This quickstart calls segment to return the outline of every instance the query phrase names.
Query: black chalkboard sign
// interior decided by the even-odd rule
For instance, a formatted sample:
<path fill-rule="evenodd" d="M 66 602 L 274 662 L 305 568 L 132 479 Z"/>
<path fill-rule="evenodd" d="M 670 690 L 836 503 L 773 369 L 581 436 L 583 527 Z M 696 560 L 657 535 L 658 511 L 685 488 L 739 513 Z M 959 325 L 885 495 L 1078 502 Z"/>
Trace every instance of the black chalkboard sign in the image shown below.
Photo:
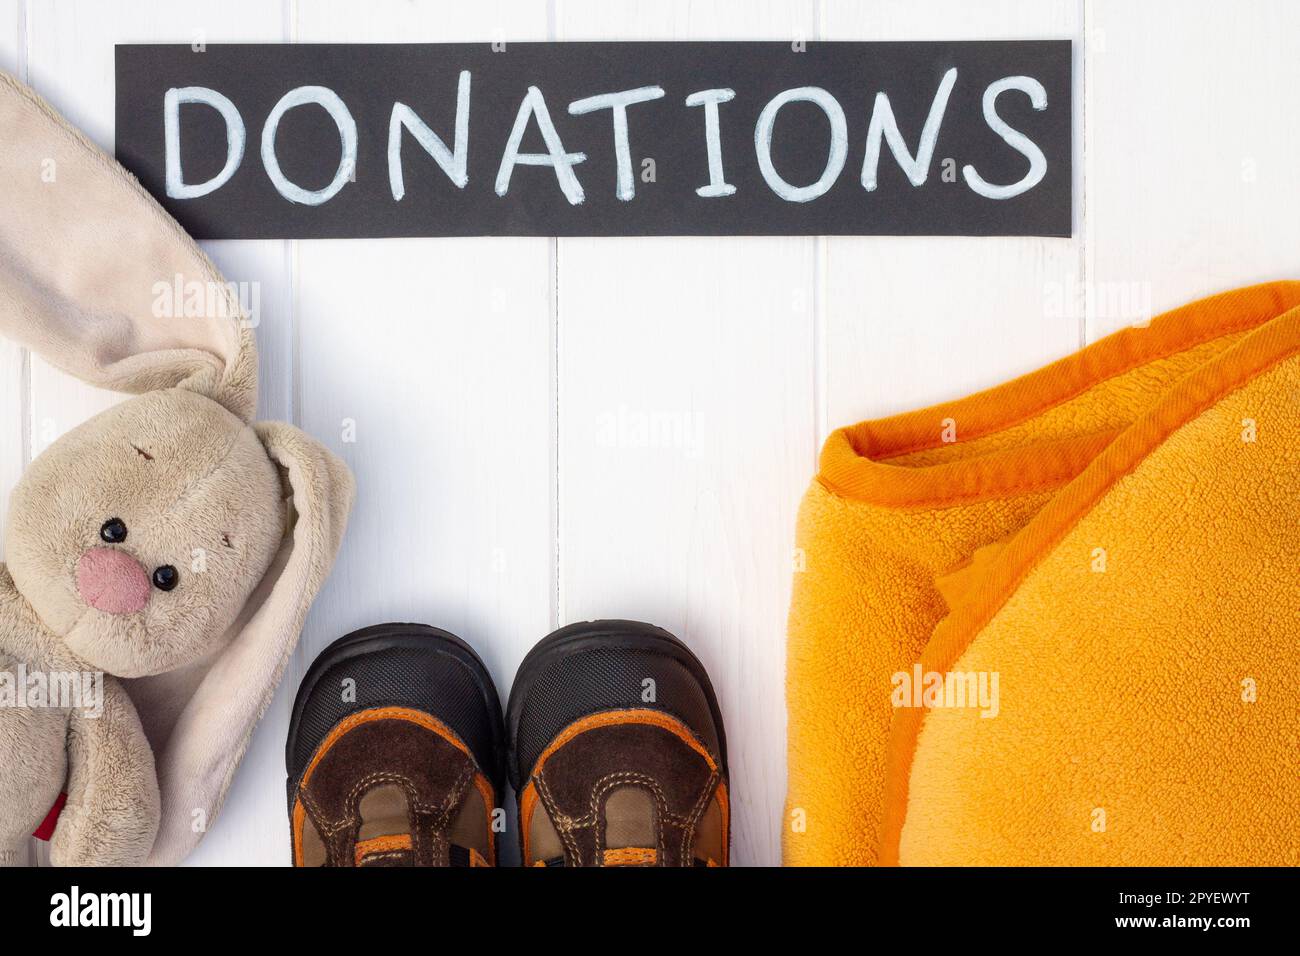
<path fill-rule="evenodd" d="M 1071 46 L 1069 41 L 972 42 L 585 42 L 484 44 L 121 45 L 116 48 L 116 155 L 196 238 L 284 238 L 507 235 L 1071 235 Z"/>

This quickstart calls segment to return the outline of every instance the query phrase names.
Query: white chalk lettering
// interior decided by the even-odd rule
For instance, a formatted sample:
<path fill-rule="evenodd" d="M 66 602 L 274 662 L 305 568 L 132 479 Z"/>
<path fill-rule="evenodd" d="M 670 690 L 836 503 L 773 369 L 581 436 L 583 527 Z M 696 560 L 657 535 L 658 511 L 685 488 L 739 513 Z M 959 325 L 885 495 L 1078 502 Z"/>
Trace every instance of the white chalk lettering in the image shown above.
<path fill-rule="evenodd" d="M 915 157 L 910 153 L 900 131 L 887 94 L 882 91 L 877 93 L 867 136 L 866 151 L 861 180 L 863 186 L 868 192 L 877 189 L 877 175 L 882 137 L 888 144 L 891 152 L 913 186 L 920 186 L 926 182 L 931 161 L 949 97 L 957 78 L 958 69 L 952 68 L 945 73 L 924 124 Z"/>
<path fill-rule="evenodd" d="M 354 119 L 338 95 L 328 88 L 317 86 L 303 86 L 290 91 L 282 97 L 269 114 L 263 129 L 261 147 L 261 156 L 266 172 L 280 194 L 291 202 L 313 206 L 322 204 L 337 194 L 354 175 L 357 155 L 357 129 Z M 340 160 L 333 180 L 324 189 L 309 191 L 291 182 L 284 176 L 275 152 L 275 140 L 280 121 L 291 108 L 313 103 L 323 107 L 337 126 L 341 143 Z"/>
<path fill-rule="evenodd" d="M 520 106 L 499 167 L 495 187 L 498 196 L 506 197 L 515 165 L 548 165 L 553 167 L 560 187 L 569 203 L 576 206 L 584 201 L 585 193 L 571 167 L 586 160 L 584 152 L 567 153 L 552 122 L 542 92 L 535 86 L 530 86 Z M 547 154 L 519 153 L 519 148 L 530 117 L 536 117 L 538 127 L 547 149 Z"/>
<path fill-rule="evenodd" d="M 706 142 L 710 183 L 696 189 L 696 194 L 702 198 L 725 197 L 736 193 L 736 187 L 726 182 L 722 162 L 720 135 L 719 104 L 735 99 L 734 89 L 718 88 L 696 92 L 686 98 L 685 105 L 689 107 L 704 106 Z"/>
<path fill-rule="evenodd" d="M 817 87 L 802 87 L 784 91 L 769 101 L 761 113 L 755 129 L 755 146 L 760 172 L 770 188 L 782 199 L 792 202 L 808 202 L 822 195 L 830 189 L 842 170 L 847 156 L 847 125 L 844 112 L 837 100 L 827 90 Z M 777 114 L 782 107 L 791 102 L 810 102 L 822 109 L 830 123 L 830 141 L 827 160 L 822 174 L 817 181 L 807 186 L 797 187 L 790 184 L 777 173 L 771 160 L 771 150 L 773 130 Z"/>
<path fill-rule="evenodd" d="M 664 96 L 664 90 L 658 86 L 648 86 L 626 91 L 598 95 L 571 102 L 568 108 L 570 115 L 582 115 L 603 109 L 610 109 L 612 113 L 614 141 L 617 164 L 617 184 L 616 195 L 620 200 L 628 201 L 634 198 L 635 188 L 631 165 L 627 115 L 627 106 L 634 104 L 654 100 Z"/>
<path fill-rule="evenodd" d="M 996 113 L 996 99 L 1003 91 L 1016 90 L 1026 93 L 1030 98 L 1032 107 L 1038 112 L 1047 108 L 1046 91 L 1040 82 L 1028 76 L 1005 77 L 989 85 L 983 96 L 983 112 L 986 124 L 1008 144 L 1029 159 L 1030 169 L 1019 182 L 1001 186 L 988 184 L 970 163 L 964 166 L 962 172 L 968 186 L 979 195 L 990 199 L 1003 200 L 1022 194 L 1037 185 L 1046 174 L 1047 162 L 1042 150 L 1025 135 L 1013 129 Z"/>
<path fill-rule="evenodd" d="M 246 130 L 241 116 L 232 102 L 219 92 L 205 87 L 169 88 L 164 95 L 165 185 L 167 196 L 177 199 L 194 199 L 215 191 L 228 181 L 242 162 L 246 144 Z M 223 118 L 226 128 L 227 152 L 225 163 L 219 173 L 205 182 L 197 184 L 185 184 L 183 175 L 180 145 L 180 105 L 202 103 L 215 108 Z"/>
<path fill-rule="evenodd" d="M 443 141 L 405 104 L 398 102 L 394 103 L 389 125 L 388 164 L 391 195 L 398 202 L 406 195 L 401 158 L 402 129 L 407 129 L 457 187 L 462 189 L 468 184 L 468 134 L 471 75 L 468 70 L 459 73 L 454 139 L 454 150 L 449 150 Z"/>

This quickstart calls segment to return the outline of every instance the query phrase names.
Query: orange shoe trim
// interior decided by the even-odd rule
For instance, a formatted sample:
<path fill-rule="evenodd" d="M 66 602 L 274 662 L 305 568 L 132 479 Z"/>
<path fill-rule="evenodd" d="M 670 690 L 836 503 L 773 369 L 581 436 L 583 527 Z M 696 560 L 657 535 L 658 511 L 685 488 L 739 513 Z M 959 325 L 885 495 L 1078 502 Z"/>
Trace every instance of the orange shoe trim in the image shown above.
<path fill-rule="evenodd" d="M 625 847 L 604 850 L 603 860 L 604 866 L 636 866 L 655 865 L 658 858 L 657 850 L 651 848 Z"/>
<path fill-rule="evenodd" d="M 375 854 L 410 850 L 412 846 L 411 834 L 395 834 L 382 836 L 358 842 L 355 847 L 354 856 L 354 866 L 361 866 L 364 857 Z"/>

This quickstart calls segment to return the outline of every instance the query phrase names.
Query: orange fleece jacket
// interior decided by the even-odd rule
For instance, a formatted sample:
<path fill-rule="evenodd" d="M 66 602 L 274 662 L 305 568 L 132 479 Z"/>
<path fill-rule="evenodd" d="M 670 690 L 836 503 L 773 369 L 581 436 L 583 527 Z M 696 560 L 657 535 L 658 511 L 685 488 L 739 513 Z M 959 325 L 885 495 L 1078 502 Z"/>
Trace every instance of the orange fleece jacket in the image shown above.
<path fill-rule="evenodd" d="M 839 430 L 830 436 L 798 520 L 798 543 L 806 559 L 795 579 L 788 643 L 789 785 L 784 850 L 787 864 L 1022 865 L 1300 864 L 1300 532 L 1300 282 L 1249 287 L 1199 301 L 1117 334 L 1027 376 L 959 401 Z"/>

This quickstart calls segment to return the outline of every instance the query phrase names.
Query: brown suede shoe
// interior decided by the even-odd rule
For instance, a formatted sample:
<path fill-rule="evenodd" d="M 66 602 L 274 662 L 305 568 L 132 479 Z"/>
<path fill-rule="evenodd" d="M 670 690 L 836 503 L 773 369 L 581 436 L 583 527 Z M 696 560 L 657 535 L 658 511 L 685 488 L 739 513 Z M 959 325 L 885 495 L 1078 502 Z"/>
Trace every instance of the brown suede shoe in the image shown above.
<path fill-rule="evenodd" d="M 484 665 L 465 643 L 445 632 L 421 625 L 391 624 L 362 629 L 335 642 L 311 665 L 295 700 L 285 757 L 294 866 L 492 866 L 496 864 L 495 814 L 504 780 L 504 737 L 499 698 Z"/>
<path fill-rule="evenodd" d="M 527 655 L 514 681 L 508 709 L 511 750 L 508 770 L 518 795 L 521 854 L 525 866 L 726 866 L 729 859 L 729 813 L 725 738 L 716 698 L 702 665 L 680 641 L 657 627 L 628 621 L 599 621 L 568 626 L 547 637 Z"/>

